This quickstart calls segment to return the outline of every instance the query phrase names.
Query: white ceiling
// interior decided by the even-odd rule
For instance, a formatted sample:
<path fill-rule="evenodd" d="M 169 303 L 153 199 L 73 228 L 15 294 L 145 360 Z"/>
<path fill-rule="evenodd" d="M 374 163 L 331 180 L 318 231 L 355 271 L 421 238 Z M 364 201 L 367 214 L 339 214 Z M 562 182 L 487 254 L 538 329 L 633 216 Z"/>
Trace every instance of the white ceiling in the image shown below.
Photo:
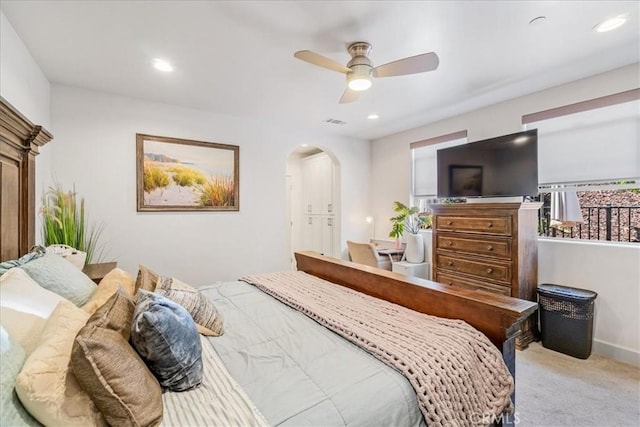
<path fill-rule="evenodd" d="M 316 128 L 335 133 L 368 139 L 374 139 L 535 91 L 640 61 L 640 1 L 223 1 L 1 1 L 0 7 L 51 83 L 64 84 L 259 120 L 293 128 Z M 345 45 L 360 40 L 372 43 L 371 59 L 376 66 L 404 57 L 432 51 L 438 53 L 440 65 L 436 71 L 408 76 L 375 79 L 373 87 L 355 103 L 340 105 L 338 101 L 347 84 L 344 75 L 294 59 L 293 52 L 309 49 L 345 65 L 350 58 Z M 591 29 L 602 19 L 628 12 L 631 20 L 618 30 L 600 34 Z M 175 73 L 160 73 L 149 65 L 154 57 L 164 58 L 175 64 Z M 346 121 L 346 126 L 322 123 L 329 118 Z M 530 26 L 529 21 L 542 14 L 548 18 Z M 380 117 L 377 121 L 368 120 L 366 115 L 376 112 Z"/>

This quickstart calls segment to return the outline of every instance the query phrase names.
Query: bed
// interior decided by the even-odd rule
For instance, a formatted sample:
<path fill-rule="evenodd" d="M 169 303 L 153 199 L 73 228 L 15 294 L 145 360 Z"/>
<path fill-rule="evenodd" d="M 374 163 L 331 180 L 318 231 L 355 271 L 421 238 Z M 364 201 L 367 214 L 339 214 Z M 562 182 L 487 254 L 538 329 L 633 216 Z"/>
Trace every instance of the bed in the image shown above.
<path fill-rule="evenodd" d="M 428 407 L 434 395 L 425 397 L 424 389 L 436 387 L 416 375 L 410 363 L 393 356 L 397 342 L 390 339 L 396 335 L 382 331 L 382 344 L 370 341 L 367 334 L 373 329 L 392 326 L 397 312 L 409 319 L 435 316 L 434 331 L 453 325 L 463 329 L 461 341 L 479 340 L 482 354 L 496 353 L 515 380 L 515 339 L 519 332 L 519 323 L 536 309 L 536 303 L 482 292 L 449 288 L 434 282 L 410 277 L 308 252 L 295 253 L 298 271 L 267 273 L 228 283 L 213 283 L 197 290 L 214 304 L 225 320 L 225 334 L 215 337 L 201 337 L 205 376 L 203 386 L 188 392 L 164 394 L 163 425 L 368 425 L 414 426 L 446 424 L 489 424 L 496 421 L 510 424 L 513 417 L 499 415 L 490 419 L 467 418 L 465 422 L 438 417 Z M 34 243 L 34 163 L 38 148 L 53 137 L 45 130 L 32 124 L 2 99 L 2 128 L 0 158 L 2 195 L 0 199 L 2 235 L 0 261 L 13 260 L 27 253 Z M 343 300 L 342 296 L 366 301 L 360 310 L 391 311 L 384 323 L 355 321 L 355 326 L 346 326 L 340 315 L 361 303 L 333 307 L 325 301 Z M 218 411 L 234 408 L 236 404 L 243 407 L 251 418 L 243 418 L 235 413 L 216 422 L 210 417 Z M 330 299 L 301 303 L 308 293 L 325 292 Z M 216 403 L 219 393 L 233 395 L 237 402 Z M 466 367 L 441 382 L 454 384 Z M 287 284 L 302 281 L 298 294 Z M 461 388 L 450 388 L 442 394 L 461 394 Z M 404 349 L 404 356 L 410 358 L 420 352 Z M 206 377 L 213 372 L 225 373 L 215 378 Z M 479 352 L 470 355 L 476 364 Z M 515 404 L 515 394 L 510 393 L 510 401 Z M 506 413 L 514 408 L 505 407 L 500 410 Z M 340 297 L 331 296 L 336 291 L 341 292 Z M 220 383 L 227 388 L 216 389 Z"/>

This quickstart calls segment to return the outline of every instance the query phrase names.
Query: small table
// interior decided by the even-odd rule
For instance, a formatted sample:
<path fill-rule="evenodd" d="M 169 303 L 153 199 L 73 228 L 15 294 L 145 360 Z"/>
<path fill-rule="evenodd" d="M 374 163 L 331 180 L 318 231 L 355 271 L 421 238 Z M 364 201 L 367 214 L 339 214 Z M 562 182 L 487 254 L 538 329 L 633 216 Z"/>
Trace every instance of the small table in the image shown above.
<path fill-rule="evenodd" d="M 97 284 L 101 281 L 104 276 L 112 270 L 117 267 L 117 262 L 108 262 L 104 263 L 89 264 L 85 265 L 82 271 L 92 280 Z"/>
<path fill-rule="evenodd" d="M 381 255 L 386 255 L 390 257 L 392 261 L 400 261 L 402 258 L 404 254 L 404 250 L 403 248 L 399 249 L 391 248 L 376 248 L 376 251 Z"/>

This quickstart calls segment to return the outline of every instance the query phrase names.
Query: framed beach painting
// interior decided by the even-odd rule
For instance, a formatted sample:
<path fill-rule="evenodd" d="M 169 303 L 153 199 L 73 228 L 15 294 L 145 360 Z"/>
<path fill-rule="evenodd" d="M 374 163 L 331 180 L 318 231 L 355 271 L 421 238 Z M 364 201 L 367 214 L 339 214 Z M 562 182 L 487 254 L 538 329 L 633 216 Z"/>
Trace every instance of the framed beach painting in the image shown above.
<path fill-rule="evenodd" d="M 137 211 L 239 211 L 239 146 L 141 134 L 136 134 L 137 190 Z"/>

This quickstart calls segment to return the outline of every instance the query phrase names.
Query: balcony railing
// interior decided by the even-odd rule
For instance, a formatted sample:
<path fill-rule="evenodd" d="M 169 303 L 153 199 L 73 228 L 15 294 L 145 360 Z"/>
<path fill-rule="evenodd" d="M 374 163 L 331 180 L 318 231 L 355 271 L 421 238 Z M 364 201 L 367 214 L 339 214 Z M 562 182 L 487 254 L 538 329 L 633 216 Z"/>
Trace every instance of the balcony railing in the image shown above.
<path fill-rule="evenodd" d="M 550 207 L 545 204 L 539 212 L 539 235 L 544 236 L 592 240 L 599 240 L 629 242 L 640 242 L 640 206 L 589 206 L 581 208 L 584 222 L 569 228 L 562 228 L 550 227 Z"/>

